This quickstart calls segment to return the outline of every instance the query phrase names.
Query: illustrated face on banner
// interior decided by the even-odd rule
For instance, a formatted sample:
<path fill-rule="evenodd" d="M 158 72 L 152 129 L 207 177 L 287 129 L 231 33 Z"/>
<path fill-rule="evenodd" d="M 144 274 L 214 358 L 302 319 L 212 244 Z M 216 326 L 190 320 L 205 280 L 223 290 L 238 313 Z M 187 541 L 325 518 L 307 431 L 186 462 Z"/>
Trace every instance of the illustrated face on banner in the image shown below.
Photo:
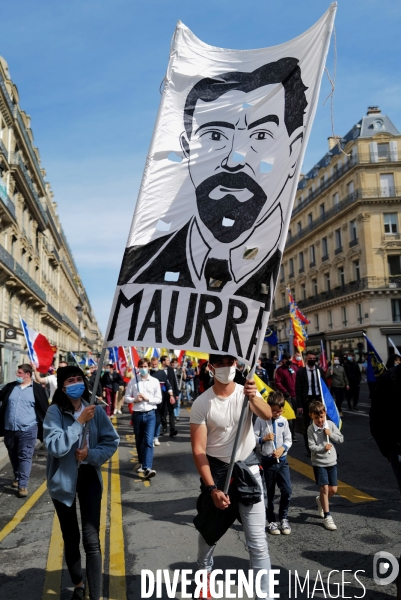
<path fill-rule="evenodd" d="M 277 280 L 302 158 L 314 115 L 335 12 L 334 4 L 314 26 L 294 40 L 276 47 L 245 51 L 218 48 L 202 43 L 183 23 L 178 24 L 173 40 L 161 103 L 127 246 L 124 253 L 106 339 L 108 345 L 168 347 L 229 354 L 250 365 L 259 356 Z"/>
<path fill-rule="evenodd" d="M 250 93 L 234 90 L 224 94 L 212 101 L 206 102 L 201 99 L 196 102 L 191 122 L 191 129 L 181 135 L 181 145 L 188 160 L 191 179 L 195 187 L 197 212 L 202 223 L 219 242 L 228 244 L 240 241 L 243 236 L 273 204 L 289 177 L 293 176 L 302 140 L 302 124 L 290 137 L 285 122 L 285 91 L 283 85 L 265 85 Z"/>

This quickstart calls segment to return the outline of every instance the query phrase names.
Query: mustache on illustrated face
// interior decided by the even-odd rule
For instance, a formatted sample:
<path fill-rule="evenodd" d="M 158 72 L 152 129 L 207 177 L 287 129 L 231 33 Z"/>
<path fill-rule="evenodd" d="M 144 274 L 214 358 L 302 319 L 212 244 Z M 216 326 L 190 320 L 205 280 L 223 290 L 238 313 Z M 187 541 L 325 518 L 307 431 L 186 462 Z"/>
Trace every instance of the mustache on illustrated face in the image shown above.
<path fill-rule="evenodd" d="M 244 232 L 252 227 L 266 202 L 267 198 L 266 194 L 256 181 L 246 174 L 247 173 L 219 173 L 204 180 L 196 189 L 196 196 L 199 215 L 203 223 L 212 233 L 217 240 L 223 243 L 230 243 L 234 241 Z M 252 195 L 250 199 L 239 201 L 234 193 L 246 190 Z M 220 194 L 224 194 L 226 187 L 226 194 L 219 199 L 210 199 L 210 193 L 218 187 Z"/>

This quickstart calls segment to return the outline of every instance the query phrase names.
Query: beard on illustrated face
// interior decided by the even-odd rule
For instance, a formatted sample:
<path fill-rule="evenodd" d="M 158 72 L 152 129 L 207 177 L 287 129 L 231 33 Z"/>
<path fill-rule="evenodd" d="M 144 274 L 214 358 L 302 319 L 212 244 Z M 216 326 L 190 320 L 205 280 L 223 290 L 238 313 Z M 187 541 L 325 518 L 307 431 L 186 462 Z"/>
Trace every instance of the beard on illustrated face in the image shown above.
<path fill-rule="evenodd" d="M 196 214 L 203 225 L 202 232 L 209 245 L 214 246 L 219 243 L 231 247 L 241 245 L 253 229 L 277 204 L 277 200 L 287 181 L 294 173 L 302 142 L 301 128 L 296 129 L 289 137 L 285 122 L 285 95 L 283 84 L 272 84 L 260 87 L 250 92 L 232 90 L 212 101 L 197 100 L 194 110 L 191 135 L 182 134 L 181 143 L 188 160 L 190 176 L 195 188 L 196 200 Z M 277 220 L 277 232 L 281 229 L 281 211 L 275 211 L 274 216 Z"/>

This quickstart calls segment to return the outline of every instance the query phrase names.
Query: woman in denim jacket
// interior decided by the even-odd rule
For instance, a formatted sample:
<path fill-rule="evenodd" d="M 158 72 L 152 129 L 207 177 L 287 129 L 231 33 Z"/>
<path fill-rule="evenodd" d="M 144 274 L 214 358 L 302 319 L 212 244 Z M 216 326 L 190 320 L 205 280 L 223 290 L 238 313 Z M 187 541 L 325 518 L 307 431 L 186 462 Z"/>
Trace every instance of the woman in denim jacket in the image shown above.
<path fill-rule="evenodd" d="M 99 600 L 101 592 L 102 564 L 99 536 L 102 489 L 102 479 L 100 468 L 116 451 L 120 438 L 101 406 L 88 405 L 89 394 L 84 375 L 81 369 L 74 365 L 57 369 L 57 389 L 44 421 L 44 439 L 48 452 L 46 473 L 48 489 L 56 510 L 64 540 L 66 562 L 74 587 L 73 600 L 83 599 L 85 591 L 82 579 L 81 557 L 79 548 L 80 538 L 76 506 L 76 494 L 79 500 L 82 525 L 83 543 L 86 555 L 86 570 L 91 600 Z M 83 450 L 79 449 L 86 422 L 90 422 L 89 431 Z"/>

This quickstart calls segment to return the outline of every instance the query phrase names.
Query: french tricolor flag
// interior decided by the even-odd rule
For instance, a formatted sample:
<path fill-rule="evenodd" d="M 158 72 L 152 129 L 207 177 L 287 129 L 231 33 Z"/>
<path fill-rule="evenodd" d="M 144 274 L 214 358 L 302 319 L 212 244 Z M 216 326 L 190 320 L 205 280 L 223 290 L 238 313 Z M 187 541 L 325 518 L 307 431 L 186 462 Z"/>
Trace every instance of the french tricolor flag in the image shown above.
<path fill-rule="evenodd" d="M 54 346 L 51 346 L 46 337 L 28 326 L 26 322 L 20 317 L 22 327 L 25 337 L 28 349 L 28 353 L 31 361 L 35 364 L 37 370 L 42 373 L 47 373 L 53 361 L 54 355 L 56 350 Z"/>

